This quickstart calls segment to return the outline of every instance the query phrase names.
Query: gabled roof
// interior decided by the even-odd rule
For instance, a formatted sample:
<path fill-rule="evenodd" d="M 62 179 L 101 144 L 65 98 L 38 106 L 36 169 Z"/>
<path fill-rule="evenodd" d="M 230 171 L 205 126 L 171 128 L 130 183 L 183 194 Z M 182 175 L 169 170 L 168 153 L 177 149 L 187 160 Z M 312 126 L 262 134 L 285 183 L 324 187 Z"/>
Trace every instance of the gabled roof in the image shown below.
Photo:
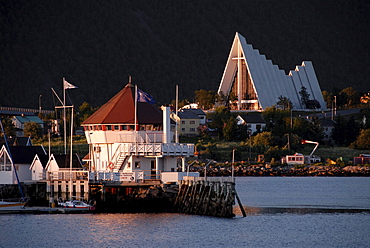
<path fill-rule="evenodd" d="M 11 138 L 7 138 L 8 145 L 11 146 L 32 146 L 32 141 L 30 137 L 13 137 Z M 5 140 L 4 137 L 0 137 L 0 146 L 1 146 L 5 144 Z"/>
<path fill-rule="evenodd" d="M 293 105 L 294 109 L 302 109 L 300 92 L 303 85 L 306 89 L 308 94 L 310 94 L 310 99 L 316 99 L 324 109 L 326 105 L 323 99 L 320 87 L 311 61 L 303 61 L 301 65 L 296 67 L 294 71 L 290 71 L 289 75 L 286 75 L 284 71 L 279 69 L 278 65 L 275 65 L 257 50 L 247 43 L 245 38 L 238 33 L 236 33 L 229 55 L 227 62 L 219 88 L 217 93 L 227 95 L 231 92 L 232 85 L 237 73 L 239 59 L 245 62 L 247 72 L 250 76 L 251 82 L 259 104 L 262 109 L 275 105 L 280 96 L 289 98 Z M 241 97 L 245 92 L 239 94 Z"/>
<path fill-rule="evenodd" d="M 31 137 L 16 137 L 16 139 L 14 143 L 14 146 L 32 146 L 32 142 Z"/>
<path fill-rule="evenodd" d="M 11 146 L 10 149 L 14 164 L 31 164 L 36 154 L 39 155 L 46 155 L 46 153 L 43 147 L 41 146 Z"/>
<path fill-rule="evenodd" d="M 336 122 L 330 119 L 324 118 L 320 120 L 321 124 L 321 126 L 326 127 L 334 127 L 336 123 Z"/>
<path fill-rule="evenodd" d="M 106 103 L 87 119 L 81 125 L 98 124 L 135 124 L 135 88 L 130 82 L 118 93 Z M 137 124 L 162 124 L 162 114 L 160 110 L 154 105 L 147 102 L 137 102 Z"/>
<path fill-rule="evenodd" d="M 201 109 L 197 109 L 191 108 L 189 109 L 182 109 L 179 111 L 184 112 L 191 112 L 199 116 L 200 115 L 206 115 L 206 113 Z"/>
<path fill-rule="evenodd" d="M 38 157 L 41 164 L 44 169 L 45 169 L 49 159 L 49 156 L 47 155 L 37 155 L 37 157 Z"/>
<path fill-rule="evenodd" d="M 59 154 L 57 155 L 53 154 L 53 156 L 55 160 L 58 165 L 59 169 L 70 169 L 70 154 Z M 82 167 L 81 161 L 80 160 L 77 154 L 73 154 L 72 159 L 72 169 L 81 169 Z"/>
<path fill-rule="evenodd" d="M 9 146 L 13 146 L 14 145 L 16 141 L 16 137 L 12 137 L 12 138 L 7 137 L 7 141 Z M 4 137 L 0 137 L 0 146 L 1 146 L 5 145 L 5 141 Z"/>
<path fill-rule="evenodd" d="M 19 122 L 23 124 L 29 122 L 34 122 L 38 124 L 43 124 L 44 122 L 37 116 L 14 116 L 14 118 L 16 118 Z"/>
<path fill-rule="evenodd" d="M 239 115 L 239 117 L 243 119 L 246 123 L 261 123 L 263 124 L 267 122 L 259 115 Z"/>
<path fill-rule="evenodd" d="M 182 110 L 178 112 L 178 115 L 180 119 L 199 119 L 199 116 L 191 111 L 184 111 Z"/>

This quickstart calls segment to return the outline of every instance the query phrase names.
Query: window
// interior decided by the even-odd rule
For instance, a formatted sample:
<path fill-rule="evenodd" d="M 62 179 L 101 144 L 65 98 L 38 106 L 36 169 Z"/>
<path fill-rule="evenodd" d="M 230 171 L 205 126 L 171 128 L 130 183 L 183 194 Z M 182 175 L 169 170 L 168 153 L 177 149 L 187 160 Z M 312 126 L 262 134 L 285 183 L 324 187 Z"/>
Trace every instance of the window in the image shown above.
<path fill-rule="evenodd" d="M 183 131 L 181 132 L 185 132 L 185 128 L 180 129 Z"/>
<path fill-rule="evenodd" d="M 182 122 L 181 120 L 181 124 L 185 124 L 185 123 L 184 119 Z"/>
<path fill-rule="evenodd" d="M 116 125 L 114 126 L 114 130 L 118 131 L 119 129 L 119 127 L 120 126 Z"/>
<path fill-rule="evenodd" d="M 190 128 L 190 132 L 195 132 L 195 128 Z"/>
<path fill-rule="evenodd" d="M 140 161 L 135 161 L 135 168 L 140 168 Z"/>
<path fill-rule="evenodd" d="M 108 131 L 112 130 L 112 126 L 111 125 L 107 125 L 106 128 Z"/>
<path fill-rule="evenodd" d="M 195 121 L 190 121 L 190 124 L 195 124 Z"/>

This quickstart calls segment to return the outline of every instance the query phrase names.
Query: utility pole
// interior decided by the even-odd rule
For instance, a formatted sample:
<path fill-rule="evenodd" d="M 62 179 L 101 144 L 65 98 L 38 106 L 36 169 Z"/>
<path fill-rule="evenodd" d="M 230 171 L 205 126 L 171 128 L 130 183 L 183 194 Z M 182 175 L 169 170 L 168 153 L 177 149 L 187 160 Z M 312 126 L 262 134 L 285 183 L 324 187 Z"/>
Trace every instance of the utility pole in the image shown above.
<path fill-rule="evenodd" d="M 232 165 L 232 177 L 234 180 L 234 160 L 235 156 L 234 158 L 234 153 L 236 149 L 237 148 L 233 147 L 232 152 L 232 162 L 231 167 Z"/>

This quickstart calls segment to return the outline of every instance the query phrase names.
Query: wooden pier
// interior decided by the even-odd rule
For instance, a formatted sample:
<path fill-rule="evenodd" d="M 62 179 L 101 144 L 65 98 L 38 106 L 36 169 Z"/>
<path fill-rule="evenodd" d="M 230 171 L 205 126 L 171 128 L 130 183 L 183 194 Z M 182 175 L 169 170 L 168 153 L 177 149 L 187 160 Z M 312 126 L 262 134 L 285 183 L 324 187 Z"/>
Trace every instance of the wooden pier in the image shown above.
<path fill-rule="evenodd" d="M 174 206 L 175 211 L 181 213 L 199 215 L 211 216 L 229 218 L 234 217 L 233 208 L 236 198 L 241 209 L 244 218 L 246 214 L 235 189 L 235 183 L 233 178 L 190 178 L 190 177 L 185 180 L 180 181 L 180 187 Z"/>

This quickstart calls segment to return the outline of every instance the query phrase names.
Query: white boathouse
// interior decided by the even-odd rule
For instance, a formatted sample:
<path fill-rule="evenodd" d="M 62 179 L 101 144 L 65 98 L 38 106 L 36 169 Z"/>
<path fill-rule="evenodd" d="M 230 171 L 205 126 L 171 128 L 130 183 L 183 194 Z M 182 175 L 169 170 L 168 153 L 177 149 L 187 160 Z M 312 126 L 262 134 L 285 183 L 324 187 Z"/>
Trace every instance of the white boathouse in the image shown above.
<path fill-rule="evenodd" d="M 162 181 L 169 181 L 164 179 L 166 173 L 176 181 L 180 178 L 181 172 L 177 172 L 177 167 L 178 161 L 181 161 L 183 172 L 185 167 L 185 158 L 194 155 L 194 144 L 174 143 L 174 133 L 171 129 L 170 111 L 170 107 L 162 106 L 160 109 L 155 106 L 153 98 L 130 83 L 87 119 L 82 123 L 87 141 L 89 145 L 89 154 L 83 159 L 89 164 L 90 177 L 90 181 L 98 180 L 139 182 L 149 179 L 162 179 Z"/>

